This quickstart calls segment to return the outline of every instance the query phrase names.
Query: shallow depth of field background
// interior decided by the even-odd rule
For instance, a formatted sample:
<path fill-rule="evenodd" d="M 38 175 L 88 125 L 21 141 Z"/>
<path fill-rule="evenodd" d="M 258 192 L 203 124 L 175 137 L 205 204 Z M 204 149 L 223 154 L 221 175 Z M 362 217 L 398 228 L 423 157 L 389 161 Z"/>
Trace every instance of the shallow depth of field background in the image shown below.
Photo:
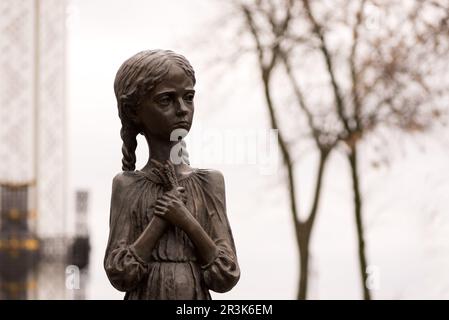
<path fill-rule="evenodd" d="M 113 89 L 114 74 L 123 61 L 140 50 L 159 48 L 171 49 L 185 55 L 195 68 L 197 79 L 194 123 L 189 143 L 203 145 L 210 150 L 211 140 L 205 139 L 207 132 L 224 133 L 264 132 L 269 125 L 254 58 L 246 55 L 238 63 L 218 70 L 211 62 L 216 53 L 234 45 L 232 41 L 220 44 L 220 32 L 226 32 L 226 28 L 210 29 L 222 14 L 220 2 L 200 0 L 145 1 L 71 0 L 68 9 L 68 111 L 69 201 L 75 189 L 84 188 L 90 191 L 89 229 L 92 247 L 86 299 L 119 299 L 124 296 L 110 285 L 104 272 L 102 262 L 108 234 L 109 202 L 112 178 L 121 170 L 121 153 L 120 126 Z M 449 298 L 449 217 L 448 213 L 449 173 L 448 130 L 429 136 L 411 137 L 392 144 L 389 164 L 375 168 L 367 160 L 370 150 L 369 141 L 361 152 L 361 168 L 365 173 L 362 183 L 364 195 L 367 256 L 378 273 L 379 287 L 371 293 L 377 299 Z M 223 172 L 226 180 L 228 213 L 235 239 L 242 274 L 239 284 L 227 294 L 213 294 L 214 299 L 295 299 L 298 280 L 298 257 L 290 216 L 284 176 L 281 165 L 274 173 L 264 175 L 257 164 L 244 163 L 227 163 L 221 158 L 195 148 L 190 153 L 192 166 L 217 168 Z M 309 297 L 313 299 L 360 299 L 362 294 L 358 265 L 354 216 L 352 212 L 352 196 L 347 164 L 339 153 L 333 153 L 325 176 L 322 202 L 312 238 L 309 289 Z M 297 160 L 301 207 L 309 204 L 315 168 L 314 155 L 302 151 Z M 145 164 L 148 149 L 140 137 L 137 155 L 139 168 Z"/>
<path fill-rule="evenodd" d="M 183 54 L 190 60 L 197 72 L 196 112 L 192 132 L 212 130 L 265 130 L 268 126 L 268 116 L 260 105 L 264 103 L 253 59 L 247 57 L 232 68 L 224 68 L 221 74 L 212 73 L 208 57 L 234 43 L 215 43 L 213 48 L 197 44 L 218 37 L 217 33 L 226 29 L 207 30 L 215 18 L 220 16 L 220 5 L 211 1 L 96 1 L 71 1 L 69 32 L 69 60 L 70 162 L 71 187 L 88 187 L 92 194 L 90 229 L 93 243 L 88 298 L 119 298 L 123 295 L 115 291 L 109 284 L 102 268 L 103 252 L 107 238 L 110 187 L 112 178 L 120 169 L 121 158 L 119 132 L 120 127 L 112 85 L 116 70 L 125 59 L 138 51 L 150 48 L 170 48 Z M 372 295 L 378 299 L 449 298 L 449 277 L 446 272 L 449 266 L 449 223 L 447 197 L 449 189 L 448 144 L 426 136 L 394 145 L 391 164 L 377 169 L 367 164 L 361 164 L 367 172 L 364 178 L 366 239 L 369 262 L 379 270 L 380 285 Z M 197 163 L 222 170 L 226 179 L 228 213 L 234 234 L 242 273 L 241 280 L 231 292 L 213 297 L 227 299 L 293 299 L 297 293 L 298 261 L 284 183 L 283 170 L 271 175 L 261 175 L 257 165 L 221 163 L 202 154 L 200 159 L 191 151 L 192 166 Z M 322 205 L 312 239 L 309 297 L 319 299 L 360 299 L 361 290 L 357 263 L 355 225 L 351 205 L 351 192 L 346 163 L 337 153 L 332 158 L 325 179 Z M 311 195 L 314 167 L 313 154 L 301 154 L 299 162 L 301 200 Z M 145 144 L 139 143 L 138 163 L 144 165 L 147 150 Z"/>

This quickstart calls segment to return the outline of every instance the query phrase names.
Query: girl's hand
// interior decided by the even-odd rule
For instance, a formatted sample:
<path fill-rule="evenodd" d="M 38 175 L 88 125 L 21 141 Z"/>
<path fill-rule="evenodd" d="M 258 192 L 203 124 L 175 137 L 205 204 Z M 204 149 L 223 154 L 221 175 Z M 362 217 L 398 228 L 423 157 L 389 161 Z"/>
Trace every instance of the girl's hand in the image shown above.
<path fill-rule="evenodd" d="M 160 198 L 156 202 L 154 214 L 160 217 L 176 226 L 180 227 L 181 229 L 185 229 L 191 221 L 192 221 L 193 217 L 186 207 L 183 201 L 182 197 L 182 193 L 179 189 L 181 188 L 179 186 L 177 189 L 167 192 Z"/>
<path fill-rule="evenodd" d="M 186 204 L 187 202 L 187 197 L 185 192 L 185 188 L 179 186 L 179 185 L 173 164 L 168 160 L 166 164 L 164 165 L 156 160 L 150 159 L 154 166 L 153 171 L 161 180 L 164 190 L 167 191 L 174 192 L 178 197 L 182 199 L 183 203 Z"/>
<path fill-rule="evenodd" d="M 179 187 L 179 183 L 177 178 L 173 164 L 172 164 L 168 159 L 165 164 L 163 164 L 156 160 L 155 159 L 151 159 L 151 161 L 153 165 L 153 171 L 160 179 L 162 184 L 165 191 L 169 191 L 178 187 Z"/>
<path fill-rule="evenodd" d="M 185 188 L 183 187 L 178 187 L 177 186 L 176 191 L 178 195 L 178 199 L 179 197 L 185 205 L 187 202 L 187 196 L 185 192 Z"/>

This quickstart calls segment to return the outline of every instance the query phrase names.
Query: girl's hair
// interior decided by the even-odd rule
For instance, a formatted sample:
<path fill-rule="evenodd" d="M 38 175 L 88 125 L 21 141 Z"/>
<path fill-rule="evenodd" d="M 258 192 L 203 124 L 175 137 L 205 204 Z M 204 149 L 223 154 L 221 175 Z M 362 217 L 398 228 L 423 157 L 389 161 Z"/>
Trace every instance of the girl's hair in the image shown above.
<path fill-rule="evenodd" d="M 135 151 L 137 146 L 137 142 L 136 138 L 139 133 L 143 133 L 137 118 L 137 109 L 142 97 L 160 83 L 161 83 L 173 64 L 183 69 L 187 76 L 191 78 L 194 85 L 196 81 L 193 68 L 185 57 L 170 50 L 148 50 L 137 53 L 122 64 L 117 73 L 114 84 L 114 89 L 117 101 L 119 116 L 121 120 L 122 126 L 120 133 L 123 142 L 122 149 L 122 171 L 134 171 L 136 160 Z"/>

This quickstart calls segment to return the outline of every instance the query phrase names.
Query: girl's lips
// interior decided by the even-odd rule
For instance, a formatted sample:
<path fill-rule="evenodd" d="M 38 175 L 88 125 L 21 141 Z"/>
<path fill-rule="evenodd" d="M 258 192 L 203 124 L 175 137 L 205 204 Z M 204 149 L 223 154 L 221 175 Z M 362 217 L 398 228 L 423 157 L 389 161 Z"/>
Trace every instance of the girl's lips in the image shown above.
<path fill-rule="evenodd" d="M 183 121 L 179 122 L 178 122 L 174 124 L 174 127 L 183 127 L 188 128 L 190 125 L 190 123 Z"/>

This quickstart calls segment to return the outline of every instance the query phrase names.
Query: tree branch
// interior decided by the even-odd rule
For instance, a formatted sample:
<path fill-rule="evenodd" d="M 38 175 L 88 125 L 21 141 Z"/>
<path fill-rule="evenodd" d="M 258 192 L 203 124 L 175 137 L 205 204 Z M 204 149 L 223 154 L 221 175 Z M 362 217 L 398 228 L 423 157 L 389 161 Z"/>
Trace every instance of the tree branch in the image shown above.
<path fill-rule="evenodd" d="M 320 200 L 322 184 L 323 177 L 326 163 L 327 163 L 327 158 L 329 154 L 329 150 L 320 150 L 320 156 L 317 175 L 316 177 L 316 181 L 314 193 L 314 197 L 312 207 L 310 211 L 309 217 L 308 217 L 306 222 L 309 226 L 309 230 L 311 227 L 314 223 L 318 210 L 318 207 Z"/>
<path fill-rule="evenodd" d="M 245 18 L 250 31 L 256 44 L 256 47 L 259 63 L 263 70 L 264 68 L 265 70 L 264 55 L 264 50 L 257 31 L 254 20 L 253 19 L 252 14 L 250 10 L 246 5 L 242 4 L 241 3 L 241 8 L 243 13 L 244 13 Z"/>
<path fill-rule="evenodd" d="M 360 98 L 358 91 L 358 79 L 355 60 L 356 58 L 357 48 L 359 41 L 359 28 L 363 19 L 363 13 L 366 0 L 362 0 L 358 11 L 356 15 L 356 21 L 353 27 L 352 33 L 353 41 L 349 58 L 350 71 L 351 73 L 352 89 L 351 89 L 354 106 L 354 116 L 356 123 L 357 131 L 362 131 L 360 120 L 361 103 Z"/>
<path fill-rule="evenodd" d="M 310 5 L 308 0 L 302 0 L 307 16 L 309 20 L 313 27 L 313 31 L 317 36 L 320 41 L 320 50 L 323 55 L 330 78 L 334 94 L 335 101 L 338 115 L 343 124 L 344 127 L 348 133 L 353 131 L 350 127 L 348 120 L 345 114 L 343 101 L 340 88 L 337 82 L 330 53 L 328 49 L 324 34 L 321 27 L 316 20 L 311 10 Z"/>
<path fill-rule="evenodd" d="M 280 56 L 286 71 L 288 77 L 293 88 L 294 93 L 300 107 L 302 109 L 306 116 L 309 127 L 312 133 L 312 136 L 318 148 L 321 149 L 324 147 L 320 141 L 321 130 L 316 126 L 314 122 L 313 115 L 310 110 L 306 104 L 302 91 L 296 78 L 293 73 L 289 60 L 285 52 L 281 52 Z"/>
<path fill-rule="evenodd" d="M 299 237 L 299 210 L 297 205 L 296 196 L 294 172 L 294 167 L 287 144 L 279 126 L 278 120 L 275 113 L 275 108 L 271 93 L 270 87 L 271 73 L 274 67 L 277 56 L 274 51 L 272 58 L 269 64 L 265 66 L 264 57 L 264 50 L 261 43 L 259 35 L 250 10 L 247 6 L 242 5 L 241 8 L 245 16 L 248 26 L 256 44 L 259 59 L 259 67 L 260 69 L 266 103 L 268 110 L 272 129 L 278 130 L 278 139 L 283 159 L 287 170 L 289 191 L 291 211 L 297 237 Z"/>

